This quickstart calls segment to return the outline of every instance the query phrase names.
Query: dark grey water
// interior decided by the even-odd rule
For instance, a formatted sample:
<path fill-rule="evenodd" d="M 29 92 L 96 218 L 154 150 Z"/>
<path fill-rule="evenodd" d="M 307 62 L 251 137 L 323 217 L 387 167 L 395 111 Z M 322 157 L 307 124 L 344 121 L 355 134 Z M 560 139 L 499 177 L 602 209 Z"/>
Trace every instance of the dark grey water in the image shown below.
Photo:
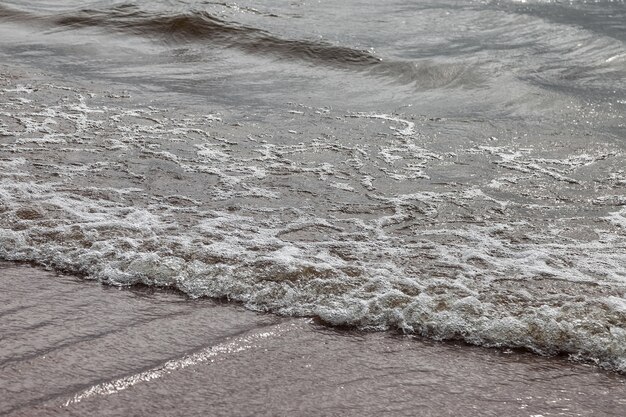
<path fill-rule="evenodd" d="M 367 329 L 397 329 L 438 339 L 461 339 L 478 345 L 521 347 L 543 354 L 564 353 L 623 373 L 626 368 L 626 4 L 622 1 L 567 2 L 469 1 L 222 2 L 132 1 L 52 2 L 6 1 L 0 5 L 0 258 L 38 263 L 115 285 L 143 284 L 176 287 L 191 296 L 223 297 L 243 302 L 248 308 L 296 316 L 316 316 L 327 322 Z"/>

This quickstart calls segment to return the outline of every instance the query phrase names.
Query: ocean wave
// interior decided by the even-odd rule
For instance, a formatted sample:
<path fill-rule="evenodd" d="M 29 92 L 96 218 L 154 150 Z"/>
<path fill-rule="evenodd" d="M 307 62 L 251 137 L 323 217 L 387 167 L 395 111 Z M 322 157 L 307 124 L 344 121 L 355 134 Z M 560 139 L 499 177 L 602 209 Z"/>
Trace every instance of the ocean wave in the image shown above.
<path fill-rule="evenodd" d="M 264 30 L 221 19 L 205 11 L 198 10 L 181 13 L 149 12 L 128 4 L 104 9 L 84 9 L 58 14 L 37 14 L 0 6 L 0 17 L 12 21 L 43 25 L 56 31 L 86 28 L 99 28 L 126 34 L 145 37 L 173 45 L 190 43 L 236 49 L 247 53 L 280 60 L 299 61 L 342 70 L 357 71 L 377 77 L 385 78 L 401 84 L 411 84 L 422 89 L 449 87 L 475 88 L 483 84 L 484 79 L 473 63 L 441 63 L 433 61 L 416 62 L 397 60 L 384 60 L 370 52 L 320 41 L 301 39 L 286 39 Z"/>
<path fill-rule="evenodd" d="M 168 42 L 206 42 L 240 49 L 250 53 L 275 55 L 287 58 L 308 60 L 340 67 L 366 66 L 378 63 L 382 60 L 367 52 L 321 42 L 281 39 L 266 31 L 222 20 L 204 11 L 190 11 L 185 13 L 169 14 L 143 11 L 133 5 L 124 5 L 105 9 L 85 9 L 57 15 L 37 15 L 4 7 L 0 9 L 0 17 L 12 19 L 30 20 L 57 26 L 66 29 L 73 28 L 98 27 L 162 40 Z"/>
<path fill-rule="evenodd" d="M 52 185 L 4 183 L 0 184 L 3 226 L 0 230 L 0 257 L 7 260 L 29 261 L 116 285 L 141 284 L 176 288 L 193 297 L 209 296 L 239 301 L 252 309 L 297 316 L 316 316 L 331 324 L 379 330 L 393 328 L 438 339 L 459 339 L 479 345 L 529 348 L 541 354 L 568 353 L 622 372 L 626 371 L 626 343 L 624 289 L 626 282 L 626 264 L 624 243 L 603 243 L 546 245 L 534 243 L 516 245 L 496 237 L 511 231 L 504 225 L 455 231 L 447 229 L 433 230 L 432 235 L 460 241 L 456 244 L 428 242 L 426 234 L 421 242 L 400 247 L 386 243 L 389 236 L 363 241 L 349 239 L 344 232 L 342 240 L 304 245 L 286 240 L 282 235 L 297 230 L 329 227 L 320 219 L 302 224 L 302 219 L 279 227 L 225 212 L 197 213 L 200 217 L 212 217 L 181 229 L 153 210 L 130 207 L 94 198 L 77 197 L 77 193 L 61 192 Z M 612 215 L 624 223 L 623 213 Z"/>

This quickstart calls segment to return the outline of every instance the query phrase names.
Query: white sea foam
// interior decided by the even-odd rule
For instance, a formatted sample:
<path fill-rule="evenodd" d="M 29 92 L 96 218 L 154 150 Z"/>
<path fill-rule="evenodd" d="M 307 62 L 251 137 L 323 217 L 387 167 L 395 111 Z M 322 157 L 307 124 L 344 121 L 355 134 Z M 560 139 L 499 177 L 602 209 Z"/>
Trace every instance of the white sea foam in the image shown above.
<path fill-rule="evenodd" d="M 420 118 L 420 131 L 403 116 L 338 113 L 337 134 L 303 134 L 295 144 L 292 135 L 269 134 L 263 126 L 227 123 L 221 119 L 146 108 L 99 107 L 77 92 L 74 99 L 42 110 L 35 92 L 11 91 L 14 95 L 29 94 L 32 104 L 16 103 L 6 111 L 27 124 L 28 128 L 8 127 L 0 149 L 0 258 L 33 261 L 116 285 L 144 284 L 175 287 L 193 297 L 224 297 L 243 302 L 248 308 L 290 315 L 318 316 L 330 323 L 373 329 L 394 328 L 440 339 L 457 338 L 481 345 L 522 347 L 545 353 L 564 352 L 626 372 L 626 311 L 622 301 L 626 295 L 626 211 L 622 209 L 623 173 L 614 169 L 625 161 L 622 149 L 607 142 L 580 152 L 575 148 L 555 151 L 528 147 L 500 134 L 497 147 L 487 145 L 490 135 L 483 135 L 484 143 L 467 143 L 465 125 L 462 136 L 432 141 L 442 128 Z M 333 113 L 310 111 L 297 116 L 319 122 Z M 47 137 L 63 138 L 65 143 L 35 140 Z M 124 387 L 136 380 L 118 382 Z"/>

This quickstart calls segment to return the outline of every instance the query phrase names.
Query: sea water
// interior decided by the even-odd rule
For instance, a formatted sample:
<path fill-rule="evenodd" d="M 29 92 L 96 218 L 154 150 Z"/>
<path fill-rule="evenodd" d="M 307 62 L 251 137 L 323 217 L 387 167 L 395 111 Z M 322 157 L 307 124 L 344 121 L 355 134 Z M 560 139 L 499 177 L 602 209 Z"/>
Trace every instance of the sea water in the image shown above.
<path fill-rule="evenodd" d="M 114 285 L 142 284 L 175 288 L 194 298 L 207 296 L 239 301 L 248 308 L 291 316 L 314 316 L 327 323 L 367 330 L 392 329 L 437 339 L 456 339 L 479 345 L 522 348 L 543 354 L 562 354 L 620 372 L 626 372 L 626 4 L 622 1 L 275 1 L 253 2 L 169 1 L 79 1 L 45 2 L 10 0 L 0 4 L 0 259 L 32 262 Z"/>

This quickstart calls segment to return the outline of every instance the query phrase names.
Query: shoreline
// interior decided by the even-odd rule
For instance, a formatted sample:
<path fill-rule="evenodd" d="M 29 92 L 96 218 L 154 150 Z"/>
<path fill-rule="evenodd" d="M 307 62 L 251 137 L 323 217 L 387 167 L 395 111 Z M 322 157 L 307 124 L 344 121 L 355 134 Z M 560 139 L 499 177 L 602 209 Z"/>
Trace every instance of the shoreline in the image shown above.
<path fill-rule="evenodd" d="M 0 415 L 21 416 L 76 415 L 208 415 L 359 415 L 365 413 L 387 413 L 391 415 L 414 415 L 420 406 L 426 415 L 454 415 L 474 409 L 482 415 L 586 415 L 591 412 L 618 416 L 626 403 L 626 377 L 589 365 L 512 350 L 489 349 L 450 342 L 439 342 L 385 332 L 366 332 L 328 327 L 309 319 L 280 317 L 270 314 L 250 312 L 235 304 L 206 299 L 190 299 L 174 292 L 155 288 L 125 289 L 102 285 L 87 285 L 82 279 L 11 262 L 0 262 L 0 271 L 6 292 L 2 314 L 3 354 L 0 364 L 6 377 L 1 387 Z"/>
<path fill-rule="evenodd" d="M 604 365 L 586 357 L 577 358 L 575 353 L 564 351 L 548 354 L 525 347 L 511 346 L 492 346 L 471 343 L 461 338 L 443 339 L 438 339 L 415 333 L 404 333 L 402 329 L 396 328 L 391 328 L 383 330 L 366 329 L 351 325 L 333 324 L 318 316 L 288 316 L 269 310 L 265 311 L 246 308 L 245 302 L 227 297 L 213 297 L 207 296 L 193 297 L 174 286 L 149 285 L 142 282 L 135 283 L 128 285 L 116 285 L 89 278 L 87 274 L 78 274 L 71 271 L 57 269 L 52 266 L 40 264 L 33 261 L 8 261 L 0 259 L 0 264 L 14 264 L 18 266 L 26 266 L 59 275 L 71 276 L 84 282 L 91 282 L 120 289 L 141 292 L 146 291 L 150 293 L 159 292 L 167 293 L 184 298 L 189 301 L 202 300 L 213 302 L 219 305 L 229 305 L 258 314 L 267 315 L 289 319 L 300 319 L 309 320 L 317 325 L 327 327 L 339 332 L 386 333 L 390 336 L 414 339 L 420 342 L 430 342 L 461 347 L 495 350 L 501 353 L 529 354 L 548 359 L 562 360 L 570 363 L 588 366 L 594 366 L 600 370 L 626 378 L 626 373 Z"/>
<path fill-rule="evenodd" d="M 339 185 L 323 175 L 326 159 L 348 166 L 350 155 L 335 155 L 336 136 L 322 136 L 323 130 L 336 129 L 335 135 L 381 137 L 391 145 L 407 140 L 417 146 L 410 129 L 427 138 L 438 123 L 420 116 L 410 122 L 395 116 L 337 112 L 338 124 L 329 123 L 326 115 L 307 107 L 307 116 L 294 123 L 292 113 L 276 113 L 266 126 L 257 121 L 240 124 L 237 117 L 198 114 L 192 122 L 180 117 L 187 104 L 178 103 L 175 111 L 156 110 L 144 102 L 145 96 L 112 99 L 102 85 L 51 86 L 46 75 L 34 78 L 31 93 L 15 93 L 21 85 L 6 79 L 15 88 L 7 90 L 11 113 L 29 127 L 29 118 L 56 102 L 56 130 L 33 135 L 13 126 L 4 165 L 5 235 L 0 251 L 6 259 L 36 260 L 66 271 L 83 271 L 97 279 L 122 284 L 175 285 L 191 296 L 230 297 L 245 301 L 251 309 L 305 317 L 317 316 L 334 325 L 351 325 L 374 329 L 401 328 L 437 339 L 462 339 L 480 346 L 518 346 L 544 353 L 570 352 L 601 363 L 606 368 L 624 369 L 622 287 L 621 230 L 609 224 L 608 217 L 598 224 L 586 213 L 609 214 L 617 221 L 623 217 L 610 203 L 610 190 L 604 205 L 570 203 L 566 208 L 558 204 L 541 214 L 544 229 L 551 230 L 553 210 L 569 212 L 566 225 L 559 223 L 559 236 L 540 236 L 524 213 L 534 206 L 490 186 L 508 176 L 502 155 L 483 145 L 482 162 L 497 170 L 494 181 L 462 185 L 428 180 L 418 184 L 382 181 L 376 193 Z M 457 136 L 439 142 L 434 135 L 427 146 L 441 156 L 444 147 L 459 147 L 469 160 L 459 165 L 481 173 L 473 155 L 494 131 L 478 126 L 470 148 Z M 266 146 L 282 148 L 271 160 L 235 157 L 265 152 L 260 138 L 288 122 L 299 124 L 311 146 L 302 156 L 291 135 L 276 134 Z M 606 237 L 589 243 L 571 231 L 587 226 Z M 272 173 L 283 152 L 298 152 L 299 157 Z M 441 175 L 451 170 L 446 158 L 433 157 L 434 171 Z M 379 160 L 375 144 L 364 141 L 362 150 L 370 160 Z M 135 113 L 143 115 L 140 121 L 131 118 L 128 126 L 110 122 Z M 498 143 L 512 153 L 520 145 L 511 137 Z M 257 174 L 244 174 L 252 182 L 230 189 L 230 179 L 239 185 L 241 171 Z M 300 208 L 302 192 L 333 197 L 313 198 Z M 596 175 L 609 175 L 611 166 L 597 167 Z M 78 116 L 88 125 L 65 126 Z M 357 169 L 352 179 L 355 187 L 363 186 Z M 315 171 L 321 173 L 314 188 L 309 186 Z M 480 215 L 486 208 L 491 220 L 483 224 Z M 473 216 L 465 218 L 465 203 L 472 207 Z M 457 119 L 450 127 L 466 132 Z M 384 258 L 373 258 L 383 248 L 388 251 Z M 132 260 L 124 257 L 130 247 L 134 253 Z M 555 161 L 542 154 L 536 161 Z M 376 162 L 371 169 L 388 169 Z M 550 190 L 541 179 L 540 190 Z M 71 151 L 72 163 L 64 164 Z M 289 197 L 278 203 L 279 194 Z M 192 115 L 202 109 L 190 107 Z M 75 141 L 79 148 L 66 148 Z M 61 162 L 49 167 L 48 160 Z"/>

